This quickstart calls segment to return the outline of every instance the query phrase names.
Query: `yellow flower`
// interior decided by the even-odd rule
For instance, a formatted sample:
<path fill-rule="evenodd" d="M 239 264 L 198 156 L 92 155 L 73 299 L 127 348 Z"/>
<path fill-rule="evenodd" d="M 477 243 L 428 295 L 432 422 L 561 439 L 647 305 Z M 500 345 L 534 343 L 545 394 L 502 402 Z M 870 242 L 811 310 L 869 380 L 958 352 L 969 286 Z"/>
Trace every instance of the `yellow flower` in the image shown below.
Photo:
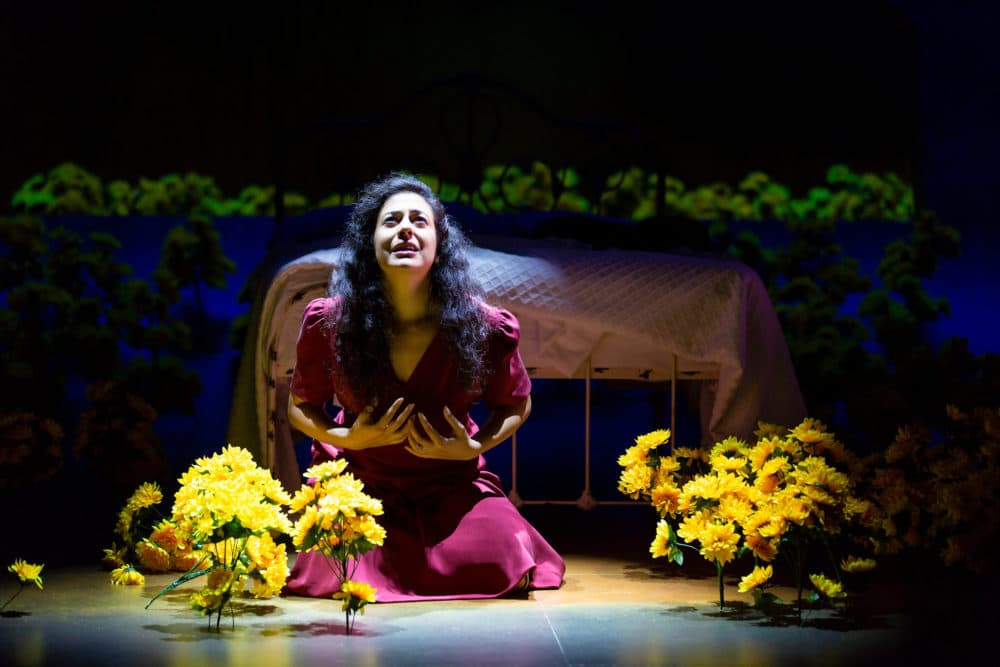
<path fill-rule="evenodd" d="M 130 564 L 125 564 L 111 571 L 110 576 L 110 580 L 113 585 L 143 585 L 145 582 L 145 577 Z"/>
<path fill-rule="evenodd" d="M 171 555 L 171 569 L 173 570 L 185 572 L 197 566 L 201 569 L 206 569 L 210 564 L 203 551 L 193 551 L 189 549 Z"/>
<path fill-rule="evenodd" d="M 129 535 L 131 528 L 133 513 L 126 504 L 119 513 L 115 531 L 118 534 L 128 543 L 131 543 L 131 538 Z"/>
<path fill-rule="evenodd" d="M 772 494 L 778 486 L 780 481 L 776 474 L 760 474 L 754 481 L 754 487 L 764 494 Z"/>
<path fill-rule="evenodd" d="M 21 583 L 33 583 L 40 589 L 44 588 L 41 574 L 44 564 L 35 564 L 29 563 L 21 559 L 16 559 L 7 569 L 16 575 L 19 579 Z"/>
<path fill-rule="evenodd" d="M 269 598 L 280 593 L 287 579 L 289 572 L 287 564 L 287 557 L 285 544 L 275 544 L 269 533 L 265 533 L 259 537 L 251 536 L 247 541 L 246 552 L 256 573 L 254 577 L 251 589 L 251 594 L 260 599 Z"/>
<path fill-rule="evenodd" d="M 162 492 L 158 484 L 154 482 L 144 482 L 136 489 L 128 500 L 126 505 L 129 510 L 135 511 L 152 506 L 161 502 L 163 498 Z"/>
<path fill-rule="evenodd" d="M 776 475 L 777 473 L 787 471 L 790 466 L 787 456 L 778 456 L 767 461 L 760 466 L 760 472 L 764 475 Z"/>
<path fill-rule="evenodd" d="M 710 453 L 710 457 L 713 458 L 720 455 L 733 454 L 742 456 L 748 453 L 748 447 L 747 443 L 740 439 L 733 436 L 729 436 L 714 445 Z"/>
<path fill-rule="evenodd" d="M 686 459 L 694 461 L 708 461 L 707 453 L 704 450 L 685 447 L 676 447 L 673 451 L 673 455 L 677 460 Z"/>
<path fill-rule="evenodd" d="M 745 467 L 748 462 L 748 458 L 731 456 L 724 454 L 717 454 L 710 457 L 710 463 L 712 467 L 719 470 L 733 472 L 741 470 Z"/>
<path fill-rule="evenodd" d="M 634 499 L 638 499 L 641 495 L 649 489 L 652 481 L 652 469 L 645 465 L 638 465 L 624 469 L 620 476 L 618 484 L 618 490 L 622 493 Z"/>
<path fill-rule="evenodd" d="M 386 532 L 384 528 L 375 521 L 374 517 L 367 515 L 363 515 L 350 520 L 351 528 L 358 534 L 364 537 L 364 539 L 373 545 L 380 546 L 384 543 Z"/>
<path fill-rule="evenodd" d="M 780 439 L 773 437 L 767 437 L 760 440 L 748 453 L 748 458 L 752 468 L 755 470 L 760 470 L 769 457 L 774 453 L 781 443 Z"/>
<path fill-rule="evenodd" d="M 308 505 L 312 503 L 316 500 L 316 491 L 314 486 L 304 483 L 294 495 L 288 510 L 293 513 L 299 513 Z"/>
<path fill-rule="evenodd" d="M 181 546 L 181 542 L 176 532 L 176 524 L 166 519 L 159 522 L 149 536 L 149 540 L 168 552 L 174 552 Z"/>
<path fill-rule="evenodd" d="M 166 572 L 170 570 L 170 556 L 167 551 L 147 539 L 143 539 L 136 546 L 135 550 L 141 566 L 147 570 L 153 572 Z"/>
<path fill-rule="evenodd" d="M 665 443 L 669 440 L 670 434 L 669 430 L 663 430 L 661 429 L 636 437 L 635 442 L 636 444 L 626 449 L 625 453 L 618 457 L 618 462 L 619 466 L 626 468 L 645 465 L 649 459 L 649 451 L 658 446 Z"/>
<path fill-rule="evenodd" d="M 797 461 L 803 456 L 803 448 L 799 441 L 797 440 L 789 434 L 780 444 L 780 448 L 784 454 L 788 456 L 791 461 Z"/>
<path fill-rule="evenodd" d="M 670 528 L 666 521 L 660 520 L 657 525 L 656 530 L 656 534 L 653 541 L 650 546 L 650 552 L 653 558 L 659 558 L 667 555 L 670 538 Z"/>
<path fill-rule="evenodd" d="M 314 506 L 308 506 L 304 511 L 294 526 L 293 535 L 293 544 L 297 547 L 302 547 L 306 541 L 318 518 L 318 509 Z"/>
<path fill-rule="evenodd" d="M 713 522 L 706 525 L 702 531 L 699 539 L 701 546 L 700 553 L 710 561 L 716 561 L 723 566 L 734 558 L 736 550 L 740 537 L 736 532 L 734 523 L 717 524 Z"/>
<path fill-rule="evenodd" d="M 876 563 L 875 559 L 857 558 L 853 556 L 850 556 L 840 563 L 841 570 L 850 573 L 858 573 L 871 571 L 876 567 Z"/>
<path fill-rule="evenodd" d="M 968 419 L 968 415 L 965 414 L 959 407 L 949 403 L 946 407 L 946 413 L 949 419 L 953 421 L 964 421 Z"/>
<path fill-rule="evenodd" d="M 770 518 L 767 523 L 761 525 L 758 531 L 761 536 L 767 538 L 780 538 L 787 531 L 787 521 L 785 516 L 770 516 Z"/>
<path fill-rule="evenodd" d="M 219 606 L 223 604 L 223 594 L 209 589 L 204 589 L 201 591 L 192 593 L 190 599 L 191 606 L 204 615 L 214 612 Z"/>
<path fill-rule="evenodd" d="M 744 593 L 761 586 L 769 581 L 773 574 L 773 567 L 769 565 L 767 566 L 758 566 L 749 574 L 742 578 L 738 586 L 738 591 Z"/>
<path fill-rule="evenodd" d="M 779 425 L 761 421 L 757 421 L 758 428 L 753 432 L 759 439 L 774 438 L 783 438 L 787 431 L 786 427 Z"/>
<path fill-rule="evenodd" d="M 117 548 L 113 543 L 111 548 L 103 549 L 104 555 L 102 558 L 102 565 L 108 568 L 113 569 L 120 567 L 124 564 L 124 559 L 127 549 L 126 547 Z"/>
<path fill-rule="evenodd" d="M 344 459 L 335 459 L 314 465 L 307 469 L 303 476 L 309 479 L 314 479 L 318 481 L 322 481 L 332 477 L 338 476 L 346 469 L 348 462 Z"/>
<path fill-rule="evenodd" d="M 777 549 L 772 542 L 759 535 L 747 535 L 745 538 L 745 545 L 753 552 L 755 556 L 767 562 L 772 561 L 777 553 Z"/>
<path fill-rule="evenodd" d="M 719 505 L 716 511 L 718 517 L 727 521 L 732 521 L 741 524 L 747 519 L 752 510 L 750 502 L 746 498 L 736 495 L 728 494 L 721 498 Z"/>
<path fill-rule="evenodd" d="M 829 466 L 822 457 L 810 456 L 802 461 L 792 474 L 802 493 L 817 503 L 833 504 L 837 501 L 835 497 L 848 491 L 849 481 L 846 475 Z"/>
<path fill-rule="evenodd" d="M 249 452 L 238 447 L 229 446 L 210 457 L 201 457 L 180 477 L 181 486 L 175 496 L 173 519 L 177 524 L 190 527 L 192 538 L 198 541 L 215 541 L 225 535 L 233 535 L 234 528 L 242 535 L 259 534 L 266 530 L 289 532 L 292 525 L 281 508 L 292 500 L 270 472 L 257 466 Z"/>
<path fill-rule="evenodd" d="M 363 605 L 375 602 L 377 589 L 364 582 L 360 582 L 348 580 L 343 583 L 339 592 L 334 594 L 333 599 L 343 599 L 342 611 L 347 611 L 351 606 L 352 599 L 356 600 L 363 614 Z"/>
<path fill-rule="evenodd" d="M 828 598 L 841 598 L 846 597 L 846 592 L 844 592 L 841 584 L 830 580 L 820 574 L 809 574 L 809 579 L 818 592 Z"/>
<path fill-rule="evenodd" d="M 673 456 L 664 456 L 659 458 L 658 475 L 662 477 L 667 477 L 678 471 L 680 468 L 680 462 Z"/>
<path fill-rule="evenodd" d="M 779 509 L 782 519 L 801 525 L 812 525 L 811 517 L 814 506 L 811 499 L 801 497 L 794 495 L 790 495 L 782 499 Z M 761 534 L 765 534 L 763 530 Z"/>
<path fill-rule="evenodd" d="M 651 492 L 651 503 L 661 516 L 673 513 L 678 510 L 678 502 L 682 491 L 676 486 L 671 479 L 654 487 Z"/>
<path fill-rule="evenodd" d="M 803 443 L 812 444 L 826 442 L 834 437 L 826 431 L 826 425 L 819 420 L 807 417 L 798 425 L 789 432 L 789 435 Z"/>
<path fill-rule="evenodd" d="M 686 542 L 691 543 L 699 540 L 701 535 L 711 518 L 711 514 L 705 509 L 684 518 L 678 528 L 677 535 Z"/>
<path fill-rule="evenodd" d="M 648 450 L 652 448 L 668 442 L 670 438 L 670 429 L 658 429 L 642 435 L 638 436 L 635 441 L 637 445 Z"/>
<path fill-rule="evenodd" d="M 718 475 L 713 474 L 711 475 L 700 475 L 689 481 L 684 485 L 682 491 L 685 495 L 706 500 L 718 500 L 724 491 L 723 486 Z"/>

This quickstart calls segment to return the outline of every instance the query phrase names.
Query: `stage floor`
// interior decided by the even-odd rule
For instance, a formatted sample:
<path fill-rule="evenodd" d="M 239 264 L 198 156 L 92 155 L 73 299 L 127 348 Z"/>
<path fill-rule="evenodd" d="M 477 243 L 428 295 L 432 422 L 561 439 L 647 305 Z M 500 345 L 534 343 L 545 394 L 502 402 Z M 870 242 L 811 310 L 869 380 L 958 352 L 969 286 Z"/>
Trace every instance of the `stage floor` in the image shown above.
<path fill-rule="evenodd" d="M 927 636 L 931 626 L 895 586 L 873 587 L 857 597 L 847 615 L 824 609 L 806 612 L 801 625 L 791 612 L 768 617 L 748 606 L 749 596 L 736 592 L 737 576 L 726 577 L 726 608 L 719 610 L 717 581 L 705 564 L 694 561 L 681 568 L 651 559 L 641 551 L 647 540 L 613 536 L 638 534 L 635 529 L 621 530 L 630 522 L 649 523 L 648 508 L 599 508 L 587 512 L 574 508 L 527 507 L 523 510 L 564 555 L 568 566 L 561 590 L 537 591 L 508 599 L 371 605 L 357 621 L 354 635 L 346 636 L 338 601 L 292 597 L 235 602 L 235 620 L 227 612 L 217 633 L 187 604 L 187 594 L 197 581 L 178 588 L 144 609 L 147 600 L 172 579 L 171 575 L 148 576 L 145 586 L 114 587 L 98 567 L 64 566 L 45 571 L 45 590 L 25 589 L 0 618 L 0 657 L 6 665 L 264 665 L 276 667 L 315 665 L 711 665 L 892 664 L 904 656 L 911 664 L 976 653 L 970 643 L 982 637 L 971 629 L 938 624 L 936 637 Z M 795 594 L 788 587 L 774 591 L 788 600 Z M 5 600 L 14 589 L 5 583 L 0 592 Z"/>

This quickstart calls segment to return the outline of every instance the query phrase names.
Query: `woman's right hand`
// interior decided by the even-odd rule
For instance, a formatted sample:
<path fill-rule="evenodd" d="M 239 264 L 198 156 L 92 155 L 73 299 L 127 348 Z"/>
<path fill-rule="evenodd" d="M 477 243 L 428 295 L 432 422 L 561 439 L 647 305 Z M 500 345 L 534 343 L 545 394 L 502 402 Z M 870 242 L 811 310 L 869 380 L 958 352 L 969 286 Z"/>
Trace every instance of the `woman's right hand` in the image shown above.
<path fill-rule="evenodd" d="M 366 407 L 349 428 L 343 446 L 349 449 L 360 450 L 388 445 L 397 444 L 406 440 L 408 433 L 408 423 L 415 405 L 411 403 L 403 406 L 403 398 L 399 397 L 393 402 L 379 419 L 372 420 L 374 406 L 370 404 Z"/>

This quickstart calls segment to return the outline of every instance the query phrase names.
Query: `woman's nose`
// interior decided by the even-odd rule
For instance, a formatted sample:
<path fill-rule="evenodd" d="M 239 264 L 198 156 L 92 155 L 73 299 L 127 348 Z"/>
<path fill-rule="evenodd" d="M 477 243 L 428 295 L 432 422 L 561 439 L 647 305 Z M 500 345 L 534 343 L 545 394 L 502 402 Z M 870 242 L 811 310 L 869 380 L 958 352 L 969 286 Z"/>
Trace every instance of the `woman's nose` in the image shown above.
<path fill-rule="evenodd" d="M 399 226 L 397 234 L 401 239 L 407 240 L 413 236 L 413 230 L 411 225 L 404 223 Z"/>

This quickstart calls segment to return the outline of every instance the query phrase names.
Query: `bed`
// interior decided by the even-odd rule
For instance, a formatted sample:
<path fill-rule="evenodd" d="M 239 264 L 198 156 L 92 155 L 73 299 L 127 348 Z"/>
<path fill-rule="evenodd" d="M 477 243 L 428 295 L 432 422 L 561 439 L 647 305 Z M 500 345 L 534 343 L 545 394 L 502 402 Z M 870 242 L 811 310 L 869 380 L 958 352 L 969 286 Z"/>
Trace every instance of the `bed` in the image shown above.
<path fill-rule="evenodd" d="M 469 260 L 491 303 L 511 309 L 522 325 L 521 355 L 533 378 L 587 382 L 583 452 L 586 470 L 583 491 L 577 499 L 545 498 L 525 501 L 517 487 L 517 440 L 513 439 L 511 499 L 517 502 L 572 502 L 587 509 L 596 503 L 590 492 L 590 383 L 603 379 L 670 384 L 672 426 L 677 382 L 685 380 L 699 382 L 701 435 L 706 444 L 730 435 L 749 439 L 759 420 L 785 424 L 798 423 L 806 411 L 778 319 L 760 277 L 747 266 L 725 258 L 677 250 L 670 252 L 641 250 L 655 245 L 635 234 L 635 223 L 589 215 L 531 211 L 489 214 L 456 204 L 448 207 L 473 239 Z M 297 488 L 301 476 L 285 411 L 301 314 L 308 300 L 325 294 L 331 273 L 338 267 L 337 231 L 347 213 L 346 206 L 322 210 L 294 218 L 286 216 L 279 206 L 270 254 L 254 273 L 249 328 L 240 363 L 230 417 L 229 440 L 247 446 L 288 488 Z M 597 238 L 580 232 L 598 229 Z M 558 233 L 560 229 L 576 230 L 576 235 Z M 345 124 L 326 124 L 343 132 Z M 385 171 L 371 167 L 372 176 Z"/>

